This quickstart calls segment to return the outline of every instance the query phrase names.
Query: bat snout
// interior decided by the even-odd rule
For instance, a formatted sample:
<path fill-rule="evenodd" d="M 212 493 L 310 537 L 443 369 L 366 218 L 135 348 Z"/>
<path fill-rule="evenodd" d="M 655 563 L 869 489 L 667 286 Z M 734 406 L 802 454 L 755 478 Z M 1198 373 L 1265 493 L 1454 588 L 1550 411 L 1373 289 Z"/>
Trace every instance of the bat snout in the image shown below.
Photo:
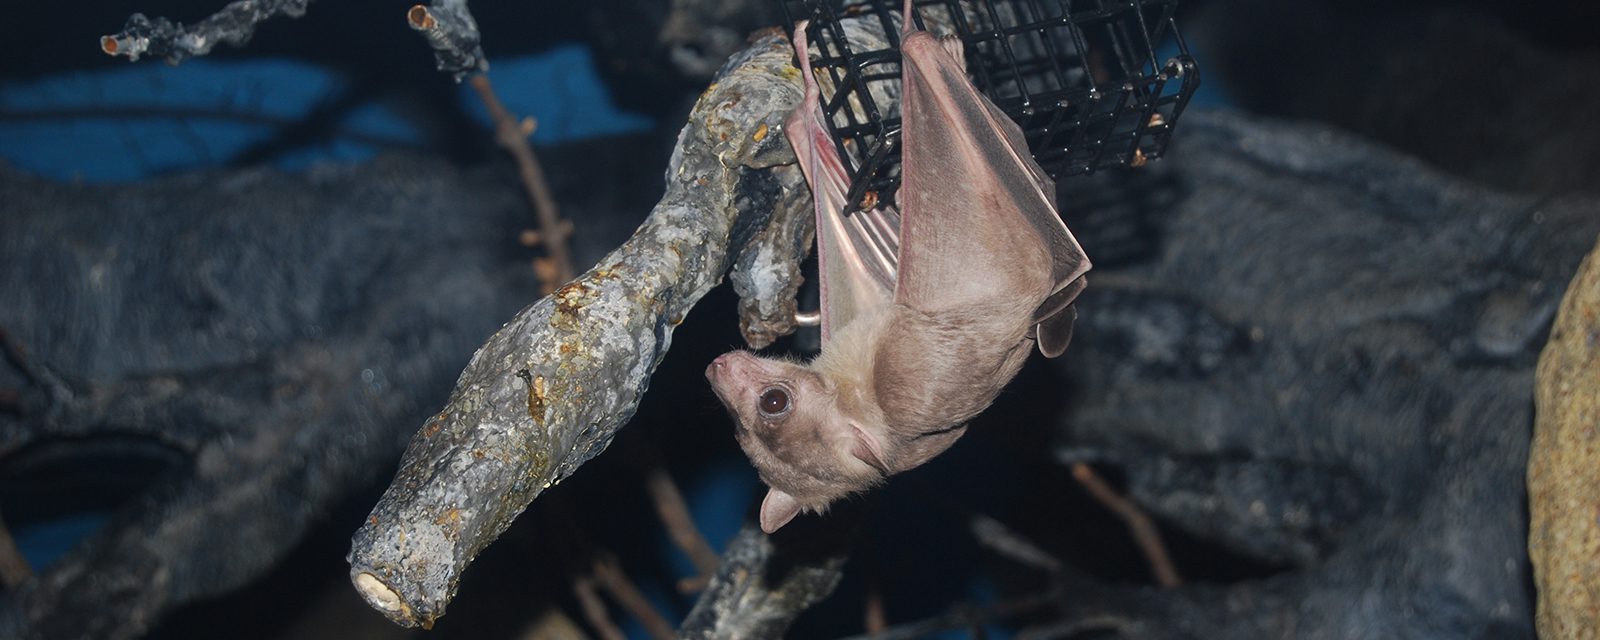
<path fill-rule="evenodd" d="M 739 356 L 744 354 L 739 351 L 732 351 L 717 357 L 709 364 L 705 371 L 706 378 L 714 383 L 723 377 L 737 374 Z"/>
<path fill-rule="evenodd" d="M 728 376 L 739 377 L 750 371 L 756 360 L 754 356 L 744 351 L 732 351 L 719 356 L 706 368 L 706 376 L 714 381 L 719 377 Z"/>
<path fill-rule="evenodd" d="M 729 399 L 736 395 L 749 375 L 750 366 L 755 358 L 744 351 L 733 351 L 715 358 L 707 367 L 705 371 L 706 377 L 719 397 L 726 405 Z"/>

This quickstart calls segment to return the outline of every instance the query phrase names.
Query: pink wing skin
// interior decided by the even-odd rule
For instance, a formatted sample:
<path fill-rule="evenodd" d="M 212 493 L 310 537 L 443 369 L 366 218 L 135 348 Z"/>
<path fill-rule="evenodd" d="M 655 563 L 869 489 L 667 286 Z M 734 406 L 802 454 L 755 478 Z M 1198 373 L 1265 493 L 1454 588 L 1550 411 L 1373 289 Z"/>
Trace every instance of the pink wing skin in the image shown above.
<path fill-rule="evenodd" d="M 802 103 L 785 119 L 785 135 L 795 152 L 814 197 L 817 247 L 821 295 L 823 345 L 827 344 L 834 333 L 865 310 L 891 301 L 895 285 L 900 244 L 898 212 L 886 206 L 844 215 L 849 178 L 832 141 L 821 104 L 818 86 L 809 61 L 805 21 L 796 25 L 793 41 L 805 87 Z"/>
<path fill-rule="evenodd" d="M 918 29 L 908 18 L 903 36 L 903 185 L 898 199 L 902 210 L 902 244 L 895 300 L 912 308 L 935 314 L 1006 299 L 1032 298 L 1039 305 L 1032 322 L 1053 325 L 1051 316 L 1072 312 L 1067 309 L 1082 286 L 1081 276 L 1091 268 L 1089 260 L 1056 211 L 1053 183 L 1033 159 L 1019 127 L 968 82 L 963 66 L 939 39 Z"/>

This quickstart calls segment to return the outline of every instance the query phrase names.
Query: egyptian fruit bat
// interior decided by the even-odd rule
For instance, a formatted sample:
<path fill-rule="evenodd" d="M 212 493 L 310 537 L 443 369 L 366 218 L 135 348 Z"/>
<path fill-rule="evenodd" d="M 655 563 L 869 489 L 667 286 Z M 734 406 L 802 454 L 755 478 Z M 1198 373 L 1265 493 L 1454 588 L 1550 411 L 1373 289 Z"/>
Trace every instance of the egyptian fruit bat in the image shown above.
<path fill-rule="evenodd" d="M 805 24 L 798 25 L 793 40 L 805 85 L 804 100 L 786 120 L 786 133 L 814 195 L 822 311 L 822 350 L 807 366 L 736 351 L 718 357 L 706 370 L 716 394 L 737 418 L 736 438 L 770 489 L 759 511 L 762 529 L 773 533 L 803 510 L 822 512 L 830 502 L 878 484 L 891 475 L 918 466 L 952 445 L 964 433 L 966 422 L 989 405 L 1020 368 L 1035 343 L 1050 358 L 1064 351 L 1076 313 L 1070 305 L 1084 286 L 1090 262 L 1056 211 L 1053 183 L 1032 158 L 1020 128 L 967 81 L 959 39 L 939 39 L 914 27 L 908 0 L 902 46 L 902 185 L 898 193 L 899 211 L 884 206 L 843 215 L 848 177 L 831 143 L 807 53 Z"/>

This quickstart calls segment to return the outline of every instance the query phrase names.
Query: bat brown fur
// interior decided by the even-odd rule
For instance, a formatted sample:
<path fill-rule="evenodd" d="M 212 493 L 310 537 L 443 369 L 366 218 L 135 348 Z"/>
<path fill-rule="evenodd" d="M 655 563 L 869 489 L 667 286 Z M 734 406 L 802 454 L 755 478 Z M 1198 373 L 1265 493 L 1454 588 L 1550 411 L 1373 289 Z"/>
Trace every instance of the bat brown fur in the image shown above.
<path fill-rule="evenodd" d="M 1053 186 L 1032 159 L 1016 125 L 970 86 L 960 62 L 959 43 L 908 30 L 903 39 L 904 113 L 902 211 L 862 211 L 842 217 L 842 169 L 831 152 L 807 58 L 803 23 L 794 36 L 806 84 L 806 98 L 785 125 L 817 201 L 819 270 L 823 275 L 823 350 L 810 364 L 762 358 L 738 350 L 715 359 L 706 372 L 717 394 L 737 419 L 736 437 L 770 490 L 759 514 L 763 529 L 772 533 L 802 511 L 822 512 L 835 500 L 880 484 L 889 476 L 918 466 L 950 447 L 964 433 L 966 422 L 989 406 L 1024 363 L 1039 337 L 1041 350 L 1052 357 L 1065 348 L 1074 312 L 1071 306 L 1090 264 L 1055 211 Z"/>

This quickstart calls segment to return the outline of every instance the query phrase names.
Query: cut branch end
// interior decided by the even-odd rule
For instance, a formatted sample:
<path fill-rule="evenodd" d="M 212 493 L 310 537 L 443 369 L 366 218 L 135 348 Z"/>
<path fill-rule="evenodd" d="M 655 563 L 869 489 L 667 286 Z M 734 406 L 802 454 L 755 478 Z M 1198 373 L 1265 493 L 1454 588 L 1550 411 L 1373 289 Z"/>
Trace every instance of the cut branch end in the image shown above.
<path fill-rule="evenodd" d="M 407 19 L 409 24 L 413 29 L 420 30 L 430 30 L 436 27 L 437 23 L 425 5 L 415 5 L 407 11 Z"/>

